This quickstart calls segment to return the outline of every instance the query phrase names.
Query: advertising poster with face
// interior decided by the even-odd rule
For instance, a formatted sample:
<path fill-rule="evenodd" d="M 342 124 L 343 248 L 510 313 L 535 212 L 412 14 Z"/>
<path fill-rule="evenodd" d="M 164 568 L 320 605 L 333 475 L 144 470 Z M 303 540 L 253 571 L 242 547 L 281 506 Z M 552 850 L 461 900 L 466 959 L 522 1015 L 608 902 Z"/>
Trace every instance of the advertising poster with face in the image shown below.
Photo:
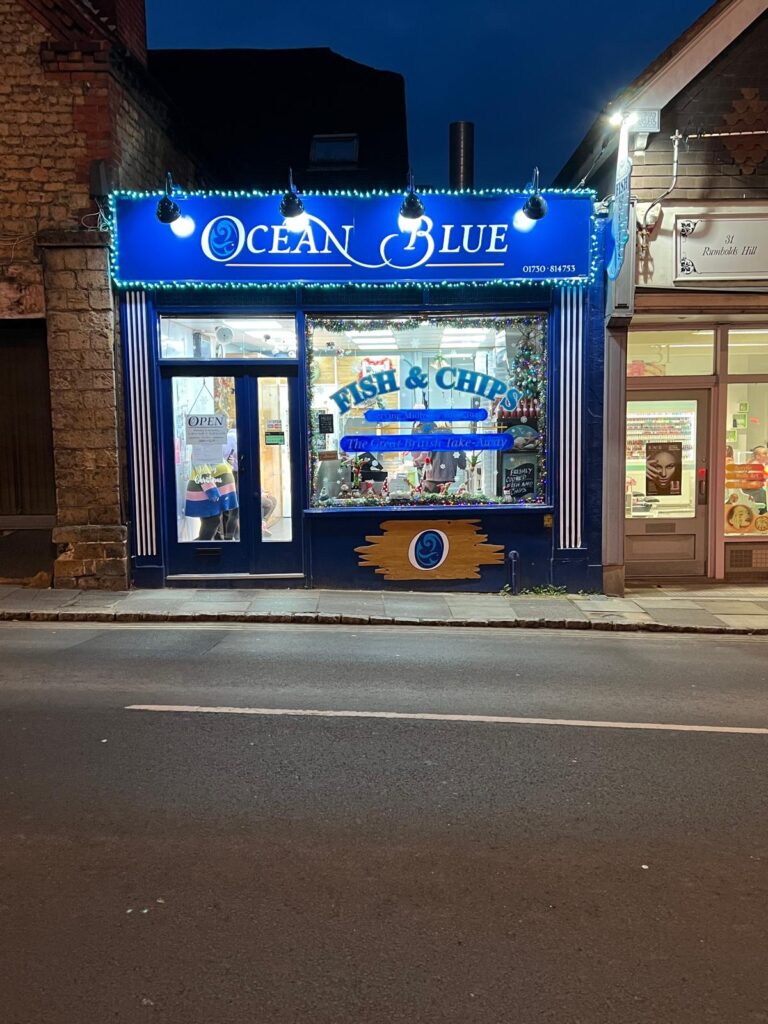
<path fill-rule="evenodd" d="M 682 442 L 650 442 L 645 444 L 646 466 L 646 494 L 650 496 L 680 496 L 682 479 Z"/>

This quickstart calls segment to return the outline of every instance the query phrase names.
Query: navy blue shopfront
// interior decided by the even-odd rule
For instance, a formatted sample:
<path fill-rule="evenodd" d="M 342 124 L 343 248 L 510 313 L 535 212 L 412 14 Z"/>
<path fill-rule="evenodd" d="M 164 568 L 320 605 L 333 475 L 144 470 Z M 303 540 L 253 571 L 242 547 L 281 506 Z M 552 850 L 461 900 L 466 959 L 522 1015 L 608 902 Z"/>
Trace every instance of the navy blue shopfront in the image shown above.
<path fill-rule="evenodd" d="M 602 223 L 594 217 L 592 192 L 546 192 L 547 216 L 529 223 L 520 218 L 525 193 L 495 190 L 472 193 L 426 193 L 417 225 L 397 223 L 402 194 L 306 194 L 302 222 L 283 224 L 277 194 L 192 193 L 175 196 L 182 216 L 170 226 L 155 217 L 159 194 L 116 193 L 113 197 L 113 275 L 121 301 L 133 581 L 136 586 L 297 586 L 357 589 L 500 591 L 509 581 L 510 556 L 517 565 L 519 586 L 565 585 L 572 589 L 600 589 L 603 368 Z"/>

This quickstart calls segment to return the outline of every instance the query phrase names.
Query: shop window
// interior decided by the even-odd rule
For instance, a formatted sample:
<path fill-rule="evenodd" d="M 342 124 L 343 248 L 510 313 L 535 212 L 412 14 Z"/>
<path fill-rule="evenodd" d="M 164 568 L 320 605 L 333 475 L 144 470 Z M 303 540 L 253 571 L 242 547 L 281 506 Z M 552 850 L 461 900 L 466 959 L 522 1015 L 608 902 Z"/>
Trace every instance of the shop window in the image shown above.
<path fill-rule="evenodd" d="M 294 359 L 298 356 L 295 322 L 292 318 L 260 318 L 240 317 L 218 318 L 182 317 L 162 317 L 160 323 L 160 354 L 163 359 L 207 360 L 228 359 Z"/>
<path fill-rule="evenodd" d="M 714 332 L 710 330 L 681 331 L 675 330 L 630 331 L 628 336 L 627 377 L 674 377 L 696 375 L 711 375 L 714 371 Z"/>
<path fill-rule="evenodd" d="M 696 474 L 697 402 L 693 400 L 652 400 L 648 401 L 627 401 L 625 506 L 626 517 L 630 519 L 647 518 L 693 518 L 696 513 Z"/>
<path fill-rule="evenodd" d="M 768 382 L 762 383 L 729 384 L 727 391 L 726 433 L 724 450 L 726 487 L 725 500 L 726 504 L 724 526 L 725 534 L 731 536 L 741 535 L 768 536 Z"/>
<path fill-rule="evenodd" d="M 729 344 L 728 371 L 730 375 L 768 374 L 768 329 L 745 329 L 737 331 L 733 330 L 729 331 Z"/>
<path fill-rule="evenodd" d="M 546 317 L 530 317 L 488 318 L 353 320 L 320 319 L 308 322 L 310 372 L 312 504 L 316 506 L 449 505 L 542 504 L 546 498 Z"/>

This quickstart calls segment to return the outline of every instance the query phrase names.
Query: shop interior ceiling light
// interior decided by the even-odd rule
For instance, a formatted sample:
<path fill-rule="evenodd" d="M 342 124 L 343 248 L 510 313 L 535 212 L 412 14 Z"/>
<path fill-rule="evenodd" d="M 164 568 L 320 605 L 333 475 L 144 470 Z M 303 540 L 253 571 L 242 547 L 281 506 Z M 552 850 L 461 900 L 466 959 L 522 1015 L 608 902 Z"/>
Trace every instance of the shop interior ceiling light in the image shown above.
<path fill-rule="evenodd" d="M 267 331 L 285 330 L 286 328 L 293 329 L 293 325 L 292 321 L 287 324 L 274 319 L 233 318 L 223 320 L 224 325 L 232 329 Z"/>
<path fill-rule="evenodd" d="M 181 217 L 181 212 L 177 203 L 173 200 L 172 195 L 174 191 L 174 186 L 170 172 L 166 173 L 166 183 L 165 194 L 159 201 L 157 205 L 156 212 L 157 219 L 164 224 L 172 224 Z"/>
<path fill-rule="evenodd" d="M 387 338 L 393 337 L 393 331 L 390 329 L 375 329 L 360 331 L 350 330 L 345 332 L 349 338 L 372 338 L 376 337 Z"/>
<path fill-rule="evenodd" d="M 304 209 L 304 205 L 300 198 L 292 177 L 292 169 L 289 169 L 289 188 L 282 198 L 279 209 L 281 215 L 284 219 L 284 226 L 290 231 L 303 233 L 309 225 L 309 218 Z"/>
<path fill-rule="evenodd" d="M 415 191 L 413 172 L 409 173 L 409 187 L 408 192 L 400 208 L 398 220 L 398 226 L 400 231 L 404 231 L 413 232 L 417 230 L 424 215 L 425 211 L 424 204 Z"/>
<path fill-rule="evenodd" d="M 487 332 L 486 328 L 460 327 L 453 327 L 447 326 L 443 331 L 444 336 L 450 335 L 463 336 L 485 336 Z"/>

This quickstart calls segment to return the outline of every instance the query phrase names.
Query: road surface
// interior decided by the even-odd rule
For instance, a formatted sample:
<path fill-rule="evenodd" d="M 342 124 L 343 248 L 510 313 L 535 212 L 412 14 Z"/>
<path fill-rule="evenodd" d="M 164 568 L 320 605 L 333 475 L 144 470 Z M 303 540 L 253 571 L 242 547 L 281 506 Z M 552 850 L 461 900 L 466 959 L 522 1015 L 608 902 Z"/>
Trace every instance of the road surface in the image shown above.
<path fill-rule="evenodd" d="M 139 627 L 0 625 L 0 1019 L 5 1024 L 472 1024 L 755 1024 L 768 1021 L 768 639 L 423 628 L 219 625 Z"/>

